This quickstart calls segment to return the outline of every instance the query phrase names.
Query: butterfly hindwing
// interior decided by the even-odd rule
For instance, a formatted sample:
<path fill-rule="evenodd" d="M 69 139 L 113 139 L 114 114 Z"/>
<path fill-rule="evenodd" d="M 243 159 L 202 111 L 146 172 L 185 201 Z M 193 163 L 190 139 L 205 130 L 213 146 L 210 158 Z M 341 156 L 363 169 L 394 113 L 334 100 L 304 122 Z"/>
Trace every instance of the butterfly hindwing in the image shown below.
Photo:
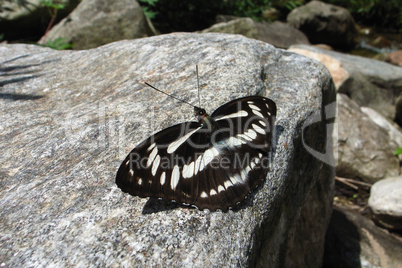
<path fill-rule="evenodd" d="M 271 147 L 272 130 L 276 113 L 276 106 L 273 101 L 263 97 L 251 96 L 226 103 L 213 112 L 211 116 L 204 116 L 199 122 L 187 122 L 167 128 L 150 137 L 137 146 L 124 160 L 117 173 L 116 183 L 122 190 L 136 196 L 145 197 L 156 197 L 196 206 L 200 209 L 208 208 L 212 211 L 219 209 L 225 211 L 244 199 L 252 189 L 259 185 L 265 176 L 268 163 L 268 153 Z"/>

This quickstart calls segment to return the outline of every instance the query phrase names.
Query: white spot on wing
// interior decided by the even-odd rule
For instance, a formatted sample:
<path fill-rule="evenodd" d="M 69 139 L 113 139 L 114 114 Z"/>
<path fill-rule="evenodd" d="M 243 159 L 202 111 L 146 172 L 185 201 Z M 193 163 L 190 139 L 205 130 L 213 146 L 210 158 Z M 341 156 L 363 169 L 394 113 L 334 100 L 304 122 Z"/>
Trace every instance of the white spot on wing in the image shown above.
<path fill-rule="evenodd" d="M 200 196 L 202 198 L 207 198 L 208 197 L 207 193 L 203 191 Z"/>
<path fill-rule="evenodd" d="M 251 171 L 252 168 L 249 166 L 247 166 L 244 170 L 247 174 Z"/>
<path fill-rule="evenodd" d="M 236 136 L 244 139 L 245 140 L 251 141 L 254 140 L 250 137 L 244 134 L 237 134 Z"/>
<path fill-rule="evenodd" d="M 160 163 L 160 159 L 161 159 L 159 155 L 158 154 L 153 162 L 152 168 L 151 172 L 154 177 L 156 173 Z"/>
<path fill-rule="evenodd" d="M 183 136 L 174 141 L 168 146 L 167 151 L 170 154 L 176 151 L 176 149 L 186 141 L 190 136 L 201 128 L 201 127 L 196 128 L 196 129 L 189 132 Z"/>
<path fill-rule="evenodd" d="M 255 139 L 257 136 L 257 134 L 254 130 L 250 129 L 248 131 L 243 134 L 245 135 L 250 138 L 251 138 L 251 140 Z"/>
<path fill-rule="evenodd" d="M 163 186 L 165 184 L 166 174 L 164 171 L 161 175 L 160 180 L 160 184 Z"/>
<path fill-rule="evenodd" d="M 151 165 L 155 158 L 158 152 L 158 151 L 157 147 L 154 147 L 148 158 L 146 165 L 146 167 L 149 167 Z"/>
<path fill-rule="evenodd" d="M 130 169 L 129 172 L 132 177 L 134 174 L 134 173 L 133 169 Z"/>
<path fill-rule="evenodd" d="M 249 107 L 253 110 L 260 111 L 262 110 L 258 107 L 252 104 L 249 104 Z"/>
<path fill-rule="evenodd" d="M 130 161 L 131 160 L 127 160 L 125 164 L 127 167 L 129 165 Z"/>
<path fill-rule="evenodd" d="M 218 189 L 218 193 L 219 193 L 225 190 L 225 188 L 221 185 L 219 185 L 217 189 Z"/>
<path fill-rule="evenodd" d="M 244 110 L 241 110 L 235 113 L 231 114 L 215 119 L 217 121 L 225 119 L 233 118 L 244 117 L 248 116 L 248 112 Z"/>
<path fill-rule="evenodd" d="M 242 140 L 235 137 L 231 137 L 227 139 L 227 142 L 230 147 L 234 147 L 242 145 L 243 143 L 247 143 Z"/>
<path fill-rule="evenodd" d="M 147 149 L 147 151 L 149 151 L 155 147 L 156 143 L 152 143 Z"/>
<path fill-rule="evenodd" d="M 227 190 L 229 186 L 230 187 L 233 185 L 231 181 L 229 180 L 228 180 L 224 182 L 224 185 Z"/>
<path fill-rule="evenodd" d="M 195 164 L 194 174 L 196 175 L 198 172 L 200 168 L 201 163 L 203 155 L 201 155 L 196 159 Z"/>
<path fill-rule="evenodd" d="M 253 162 L 251 162 L 250 165 L 251 169 L 252 169 L 257 165 Z"/>
<path fill-rule="evenodd" d="M 237 175 L 230 177 L 230 182 L 231 180 L 232 184 L 242 183 L 243 182 L 240 176 L 240 175 L 237 174 Z"/>
<path fill-rule="evenodd" d="M 180 173 L 179 166 L 175 165 L 172 172 L 171 179 L 171 189 L 174 190 L 175 190 L 176 187 L 179 181 L 180 177 Z"/>
<path fill-rule="evenodd" d="M 210 192 L 211 197 L 212 195 L 216 195 L 217 193 L 213 188 Z"/>
<path fill-rule="evenodd" d="M 138 183 L 138 185 L 142 185 L 142 180 L 143 179 L 139 178 Z"/>
<path fill-rule="evenodd" d="M 219 151 L 214 147 L 210 147 L 212 148 L 206 150 L 203 155 L 202 158 L 202 160 L 199 166 L 199 171 L 203 170 L 215 157 L 215 156 L 219 155 Z"/>
<path fill-rule="evenodd" d="M 262 120 L 259 121 L 259 122 L 262 126 L 266 127 L 266 123 Z"/>
<path fill-rule="evenodd" d="M 264 128 L 263 130 L 260 126 L 259 126 L 255 124 L 252 124 L 253 129 L 259 133 L 261 134 L 265 134 Z"/>
<path fill-rule="evenodd" d="M 194 162 L 192 162 L 188 165 L 184 165 L 183 167 L 182 174 L 183 178 L 189 178 L 193 176 L 194 174 Z"/>
<path fill-rule="evenodd" d="M 265 117 L 258 111 L 253 109 L 252 112 L 256 115 L 263 118 Z"/>
<path fill-rule="evenodd" d="M 247 177 L 248 173 L 247 175 L 246 169 L 245 169 L 241 171 L 241 179 L 244 181 L 246 181 Z"/>

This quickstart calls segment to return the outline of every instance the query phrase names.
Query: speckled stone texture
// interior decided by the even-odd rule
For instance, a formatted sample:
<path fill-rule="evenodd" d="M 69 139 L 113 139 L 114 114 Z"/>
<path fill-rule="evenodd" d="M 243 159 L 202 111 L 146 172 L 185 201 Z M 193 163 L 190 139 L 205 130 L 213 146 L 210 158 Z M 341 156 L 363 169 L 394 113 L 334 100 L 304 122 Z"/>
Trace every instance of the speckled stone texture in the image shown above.
<path fill-rule="evenodd" d="M 0 44 L 0 179 L 0 265 L 7 267 L 100 267 L 148 267 L 152 266 L 197 267 L 280 267 L 292 265 L 300 267 L 321 267 L 325 233 L 331 213 L 334 168 L 309 153 L 313 151 L 331 154 L 331 147 L 325 145 L 331 134 L 325 108 L 336 100 L 334 87 L 328 71 L 318 62 L 239 35 L 212 34 L 173 34 L 114 43 L 90 50 L 76 51 L 57 51 L 32 45 Z M 122 193 L 114 183 L 116 171 L 124 157 L 135 145 L 154 132 L 175 123 L 193 119 L 192 108 L 144 86 L 142 81 L 146 81 L 169 93 L 198 104 L 195 64 L 199 64 L 201 104 L 210 112 L 229 100 L 248 95 L 260 94 L 272 98 L 278 106 L 276 122 L 276 145 L 272 166 L 263 185 L 251 193 L 245 201 L 227 213 L 202 211 L 180 207 L 162 201 L 135 197 Z"/>

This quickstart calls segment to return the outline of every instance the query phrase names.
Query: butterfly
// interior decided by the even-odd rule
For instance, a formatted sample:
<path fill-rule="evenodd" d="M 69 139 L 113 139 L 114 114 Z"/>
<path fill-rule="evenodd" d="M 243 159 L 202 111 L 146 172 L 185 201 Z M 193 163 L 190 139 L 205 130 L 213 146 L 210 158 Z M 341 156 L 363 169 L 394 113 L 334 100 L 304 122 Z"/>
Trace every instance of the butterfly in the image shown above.
<path fill-rule="evenodd" d="M 194 106 L 194 113 L 198 118 L 198 122 L 184 122 L 164 129 L 143 141 L 129 153 L 118 169 L 116 177 L 116 184 L 124 192 L 134 196 L 159 198 L 170 201 L 174 201 L 181 204 L 196 207 L 201 210 L 205 209 L 226 211 L 245 199 L 248 194 L 262 182 L 269 167 L 269 153 L 272 146 L 273 130 L 276 113 L 276 103 L 270 99 L 259 96 L 250 96 L 233 100 L 219 107 L 209 116 L 204 109 Z"/>

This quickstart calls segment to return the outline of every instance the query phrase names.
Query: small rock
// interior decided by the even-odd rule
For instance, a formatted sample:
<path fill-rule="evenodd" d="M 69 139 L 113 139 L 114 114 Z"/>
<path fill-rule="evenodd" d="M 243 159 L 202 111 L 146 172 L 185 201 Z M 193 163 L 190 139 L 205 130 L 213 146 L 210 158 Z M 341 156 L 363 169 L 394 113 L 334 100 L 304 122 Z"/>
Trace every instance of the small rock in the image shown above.
<path fill-rule="evenodd" d="M 201 33 L 205 33 L 214 32 L 224 33 L 239 34 L 249 38 L 252 38 L 257 39 L 258 35 L 258 31 L 254 22 L 251 18 L 237 18 L 239 19 L 230 20 L 226 22 L 223 22 L 215 24 L 208 28 L 201 31 Z"/>
<path fill-rule="evenodd" d="M 302 48 L 294 47 L 292 47 L 288 50 L 302 55 L 303 55 L 316 60 L 319 61 L 325 65 L 331 74 L 332 77 L 335 85 L 336 89 L 340 88 L 341 86 L 350 76 L 349 72 L 343 67 L 341 62 L 335 58 L 329 55 L 323 54 L 325 53 L 320 53 Z"/>
<path fill-rule="evenodd" d="M 226 22 L 230 22 L 228 21 L 235 20 L 241 18 L 241 17 L 230 15 L 217 15 L 215 19 L 216 24 Z"/>
<path fill-rule="evenodd" d="M 348 267 L 402 267 L 402 244 L 400 240 L 391 234 L 375 225 L 372 221 L 356 212 L 351 211 L 339 206 L 335 206 L 333 211 L 331 220 L 326 235 L 324 262 L 323 267 L 329 268 Z"/>
<path fill-rule="evenodd" d="M 397 111 L 398 107 L 398 102 L 397 100 L 402 89 L 402 73 L 401 68 L 387 63 L 363 57 L 350 55 L 306 45 L 294 45 L 289 50 L 311 57 L 323 62 L 332 74 L 342 72 L 346 76 L 333 77 L 338 93 L 346 94 L 360 106 L 370 107 L 380 113 L 389 120 L 394 120 L 402 127 L 402 107 L 400 112 Z M 323 54 L 334 58 L 340 64 L 327 64 L 321 59 L 329 59 L 319 54 Z"/>
<path fill-rule="evenodd" d="M 268 43 L 273 45 L 278 48 L 287 48 L 292 45 L 299 44 L 309 44 L 308 39 L 304 33 L 288 24 L 279 21 L 275 21 L 271 23 L 267 22 L 256 22 L 257 27 L 258 31 L 258 35 L 257 39 Z"/>
<path fill-rule="evenodd" d="M 334 47 L 351 49 L 354 46 L 357 33 L 354 20 L 349 11 L 344 8 L 317 1 L 312 1 L 305 5 L 292 10 L 288 15 L 287 20 L 291 25 L 305 33 L 308 37 L 311 43 L 323 43 Z"/>
<path fill-rule="evenodd" d="M 388 120 L 379 113 L 373 109 L 368 107 L 361 107 L 361 111 L 371 118 L 370 119 L 374 121 L 377 125 L 381 127 L 387 131 L 390 138 L 390 141 L 395 148 L 402 146 L 402 133 L 400 129 L 400 127 L 399 129 L 395 123 L 395 125 L 391 124 Z"/>
<path fill-rule="evenodd" d="M 275 8 L 268 8 L 262 12 L 262 18 L 266 21 L 276 21 L 280 16 L 281 15 L 279 11 Z"/>
<path fill-rule="evenodd" d="M 388 176 L 395 176 L 399 174 L 399 159 L 392 153 L 396 150 L 391 143 L 390 138 L 386 130 L 376 124 L 365 114 L 360 109 L 356 102 L 350 99 L 345 94 L 337 94 L 338 108 L 337 123 L 338 121 L 338 133 L 334 132 L 334 139 L 338 144 L 338 164 L 336 170 L 338 176 L 350 178 L 359 178 L 364 181 L 370 183 L 374 183 Z"/>
<path fill-rule="evenodd" d="M 402 50 L 398 50 L 388 54 L 388 55 L 385 60 L 385 61 L 398 66 L 402 66 Z"/>
<path fill-rule="evenodd" d="M 127 0 L 120 0 L 114 1 L 110 5 L 101 0 L 87 0 L 81 2 L 74 11 L 50 30 L 46 35 L 42 37 L 39 43 L 44 44 L 49 41 L 55 40 L 59 38 L 64 38 L 66 43 L 72 43 L 74 49 L 87 49 L 96 47 L 119 40 L 141 38 L 154 35 L 157 33 L 152 24 L 146 16 L 137 1 Z"/>
<path fill-rule="evenodd" d="M 240 34 L 247 37 L 263 41 L 272 45 L 279 48 L 287 48 L 294 44 L 309 44 L 307 37 L 300 31 L 289 25 L 278 21 L 272 23 L 266 22 L 256 22 L 249 18 L 240 18 L 228 21 L 216 24 L 200 32 L 203 32 L 201 33 L 214 32 L 237 34 Z"/>
<path fill-rule="evenodd" d="M 402 230 L 402 176 L 398 176 L 384 179 L 375 183 L 371 188 L 370 198 L 369 199 L 368 204 L 372 210 L 374 215 L 374 220 L 381 225 L 387 228 L 397 230 Z"/>

